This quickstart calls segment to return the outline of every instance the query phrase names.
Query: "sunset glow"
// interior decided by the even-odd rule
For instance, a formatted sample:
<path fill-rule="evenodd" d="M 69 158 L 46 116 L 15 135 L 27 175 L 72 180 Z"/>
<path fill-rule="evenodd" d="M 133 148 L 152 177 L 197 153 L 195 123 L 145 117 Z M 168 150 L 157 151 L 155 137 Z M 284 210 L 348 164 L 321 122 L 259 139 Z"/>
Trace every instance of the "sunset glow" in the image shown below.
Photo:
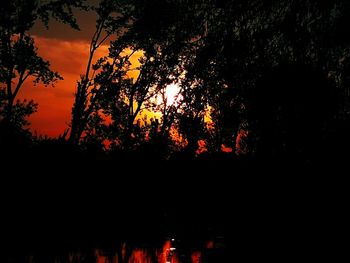
<path fill-rule="evenodd" d="M 76 83 L 79 79 L 86 69 L 86 65 L 88 58 L 89 42 L 82 40 L 69 41 L 58 39 L 35 36 L 35 42 L 38 48 L 38 53 L 50 62 L 53 70 L 58 72 L 64 79 L 55 83 L 53 88 L 52 86 L 45 87 L 41 83 L 37 87 L 33 87 L 33 83 L 28 80 L 24 84 L 24 88 L 19 93 L 18 99 L 22 100 L 25 99 L 29 100 L 32 99 L 39 104 L 39 108 L 38 112 L 32 115 L 29 120 L 31 122 L 30 129 L 40 135 L 46 135 L 50 137 L 55 137 L 61 135 L 69 126 L 71 115 L 71 109 L 73 105 L 74 97 L 74 93 L 76 89 Z M 139 51 L 129 58 L 134 68 L 140 66 L 139 58 L 143 55 L 142 51 Z M 108 55 L 108 46 L 101 46 L 97 51 L 93 62 L 104 56 Z M 128 76 L 132 78 L 136 79 L 139 72 L 135 70 L 129 72 Z M 128 49 L 124 52 L 131 52 Z"/>
<path fill-rule="evenodd" d="M 350 157 L 350 0 L 322 1 L 248 1 L 195 1 L 173 0 L 169 1 L 67 0 L 5 0 L 0 8 L 0 171 L 6 179 L 2 201 L 2 226 L 1 236 L 4 241 L 1 263 L 227 263 L 233 261 L 275 261 L 283 258 L 320 260 L 338 263 L 337 256 L 346 243 L 335 234 L 342 234 L 346 226 L 340 226 L 346 205 L 338 202 L 344 199 L 338 185 L 346 185 L 338 179 L 345 177 Z"/>
<path fill-rule="evenodd" d="M 182 96 L 180 94 L 179 96 L 180 90 L 180 88 L 178 84 L 174 83 L 171 84 L 166 87 L 165 95 L 166 97 L 167 106 L 169 106 L 174 105 L 174 104 L 179 102 L 180 101 Z"/>
<path fill-rule="evenodd" d="M 24 88 L 18 93 L 18 99 L 32 99 L 39 104 L 38 112 L 32 115 L 29 120 L 31 123 L 30 130 L 35 131 L 40 135 L 46 135 L 50 137 L 58 136 L 66 130 L 70 121 L 71 115 L 71 110 L 74 99 L 74 94 L 76 86 L 76 82 L 85 69 L 88 56 L 89 43 L 81 40 L 69 41 L 36 36 L 35 40 L 38 47 L 38 53 L 46 59 L 50 61 L 53 70 L 57 71 L 64 79 L 54 84 L 54 87 L 51 86 L 45 87 L 41 84 L 36 87 L 34 87 L 32 82 L 28 81 L 24 83 Z M 96 54 L 96 58 L 104 56 L 108 53 L 108 46 L 102 46 Z"/>

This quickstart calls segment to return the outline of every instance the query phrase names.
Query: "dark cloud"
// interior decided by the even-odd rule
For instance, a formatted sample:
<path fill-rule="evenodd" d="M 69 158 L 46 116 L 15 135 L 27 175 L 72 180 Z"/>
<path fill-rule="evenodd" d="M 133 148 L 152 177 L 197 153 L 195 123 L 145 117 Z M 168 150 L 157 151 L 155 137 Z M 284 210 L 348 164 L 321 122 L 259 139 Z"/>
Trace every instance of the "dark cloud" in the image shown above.
<path fill-rule="evenodd" d="M 42 22 L 38 21 L 36 23 L 31 31 L 32 34 L 39 36 L 48 38 L 52 38 L 66 40 L 87 40 L 91 39 L 95 29 L 96 14 L 91 11 L 87 11 L 89 12 L 79 10 L 75 10 L 74 13 L 77 20 L 79 26 L 81 30 L 79 31 L 75 30 L 64 24 L 58 22 L 53 19 L 50 21 L 48 31 L 45 27 Z M 97 5 L 98 1 L 90 0 L 92 1 L 87 2 L 91 5 Z"/>
<path fill-rule="evenodd" d="M 59 136 L 68 127 L 67 123 L 69 123 L 71 110 L 73 104 L 76 81 L 79 80 L 79 75 L 85 71 L 89 50 L 89 42 L 80 40 L 68 40 L 56 38 L 51 38 L 39 36 L 35 36 L 35 41 L 38 48 L 39 55 L 50 61 L 52 69 L 59 72 L 65 79 L 57 82 L 54 87 L 44 87 L 41 83 L 35 88 L 30 80 L 25 83 L 24 88 L 20 91 L 18 99 L 32 99 L 39 104 L 39 109 L 37 113 L 33 114 L 30 118 L 31 125 L 30 127 L 32 131 L 36 131 L 40 134 L 55 137 Z M 106 55 L 108 51 L 107 46 L 103 46 L 96 52 L 96 58 Z"/>

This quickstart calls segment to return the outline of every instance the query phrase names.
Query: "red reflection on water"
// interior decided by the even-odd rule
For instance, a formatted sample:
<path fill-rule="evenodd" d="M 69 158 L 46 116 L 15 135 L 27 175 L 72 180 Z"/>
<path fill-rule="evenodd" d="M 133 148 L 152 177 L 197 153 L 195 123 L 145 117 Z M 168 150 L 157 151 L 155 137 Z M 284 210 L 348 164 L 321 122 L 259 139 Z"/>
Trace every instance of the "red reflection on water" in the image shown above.
<path fill-rule="evenodd" d="M 118 263 L 118 258 L 117 254 L 116 254 L 111 257 L 106 256 L 101 250 L 97 249 L 95 251 L 96 263 Z M 79 262 L 78 260 L 77 262 Z"/>
<path fill-rule="evenodd" d="M 193 251 L 191 255 L 191 257 L 192 263 L 201 263 L 201 259 L 202 253 L 199 251 Z"/>
<path fill-rule="evenodd" d="M 156 250 L 156 256 L 157 262 L 152 261 L 152 255 L 149 249 L 141 248 L 136 248 L 132 250 L 130 256 L 126 257 L 126 243 L 123 243 L 121 250 L 121 253 L 123 262 L 132 263 L 179 263 L 178 254 L 175 247 L 174 248 L 170 240 L 166 241 L 161 250 Z M 95 252 L 96 263 L 118 263 L 118 254 L 116 253 L 111 257 L 106 256 L 101 249 L 96 249 Z M 70 258 L 69 262 L 73 262 L 75 258 Z M 199 260 L 195 261 L 192 260 L 193 263 L 200 263 Z M 192 255 L 192 259 L 195 254 L 196 252 Z"/>
<path fill-rule="evenodd" d="M 130 257 L 128 263 L 152 263 L 151 256 L 147 249 L 134 249 L 132 252 Z"/>
<path fill-rule="evenodd" d="M 210 249 L 214 248 L 214 244 L 213 240 L 208 240 L 206 246 L 206 248 Z"/>
<path fill-rule="evenodd" d="M 101 250 L 97 249 L 95 251 L 96 263 L 107 263 L 108 261 L 107 257 L 105 256 Z"/>
<path fill-rule="evenodd" d="M 170 241 L 166 241 L 164 245 L 163 244 L 163 249 L 161 251 L 157 251 L 157 255 L 158 263 L 166 263 L 167 259 L 167 251 L 169 251 L 171 246 L 171 242 Z"/>
<path fill-rule="evenodd" d="M 178 253 L 176 252 L 174 252 L 172 258 L 171 263 L 179 263 Z"/>
<path fill-rule="evenodd" d="M 126 252 L 126 243 L 124 242 L 122 246 L 122 258 L 123 262 L 125 262 Z"/>
<path fill-rule="evenodd" d="M 156 252 L 157 256 L 158 263 L 179 263 L 178 256 L 177 252 L 176 251 L 172 246 L 171 242 L 168 239 L 163 246 L 162 250 Z"/>

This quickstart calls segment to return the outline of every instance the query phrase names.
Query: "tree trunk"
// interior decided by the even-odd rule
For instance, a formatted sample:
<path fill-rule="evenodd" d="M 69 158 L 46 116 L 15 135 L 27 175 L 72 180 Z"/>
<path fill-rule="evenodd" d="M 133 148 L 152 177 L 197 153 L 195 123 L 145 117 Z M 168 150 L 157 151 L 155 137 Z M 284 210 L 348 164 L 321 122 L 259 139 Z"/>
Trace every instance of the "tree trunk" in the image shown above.
<path fill-rule="evenodd" d="M 68 140 L 71 144 L 76 145 L 79 143 L 82 134 L 84 130 L 85 126 L 84 122 L 85 104 L 87 99 L 85 84 L 85 80 L 82 80 L 83 84 L 78 84 L 77 93 L 75 97 L 75 102 L 72 111 L 72 116 L 71 129 L 70 136 Z"/>
<path fill-rule="evenodd" d="M 81 127 L 82 127 L 81 122 L 82 121 L 80 116 L 81 114 L 78 115 L 78 112 L 77 114 L 73 114 L 73 117 L 71 126 L 71 130 L 70 135 L 68 140 L 71 144 L 76 145 L 78 144 L 82 134 Z"/>
<path fill-rule="evenodd" d="M 80 132 L 81 128 L 81 119 L 80 115 L 82 114 L 75 113 L 77 114 L 73 114 L 73 117 L 71 125 L 71 130 L 70 135 L 68 140 L 71 144 L 76 145 L 78 144 L 81 136 L 82 132 Z"/>
<path fill-rule="evenodd" d="M 12 121 L 13 114 L 13 110 L 14 98 L 10 97 L 8 98 L 8 102 L 7 106 L 5 119 L 8 124 L 10 124 Z"/>

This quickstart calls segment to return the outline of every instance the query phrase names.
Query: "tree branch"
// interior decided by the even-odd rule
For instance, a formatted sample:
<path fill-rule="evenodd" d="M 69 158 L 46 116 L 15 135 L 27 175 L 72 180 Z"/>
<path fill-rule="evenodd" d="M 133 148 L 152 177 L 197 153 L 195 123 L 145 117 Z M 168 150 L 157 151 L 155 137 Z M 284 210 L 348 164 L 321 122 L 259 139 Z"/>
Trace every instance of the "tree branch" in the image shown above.
<path fill-rule="evenodd" d="M 14 100 L 17 95 L 21 87 L 24 82 L 28 77 L 31 74 L 27 73 L 26 77 L 25 75 L 24 77 L 25 71 L 26 70 L 22 71 L 20 75 L 19 80 L 13 93 L 13 98 Z"/>
<path fill-rule="evenodd" d="M 108 39 L 111 35 L 111 33 L 107 33 L 105 37 L 102 38 L 100 42 L 96 45 L 96 49 L 100 47 L 103 43 L 104 41 Z"/>

